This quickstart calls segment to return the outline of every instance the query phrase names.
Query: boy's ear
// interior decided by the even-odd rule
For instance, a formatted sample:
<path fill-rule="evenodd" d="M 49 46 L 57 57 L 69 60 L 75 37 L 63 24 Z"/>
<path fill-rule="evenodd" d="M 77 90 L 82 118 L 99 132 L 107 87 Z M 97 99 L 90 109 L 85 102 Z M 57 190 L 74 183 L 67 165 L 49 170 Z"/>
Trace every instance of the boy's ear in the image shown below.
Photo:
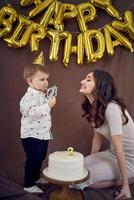
<path fill-rule="evenodd" d="M 30 78 L 31 77 L 27 78 L 27 81 L 29 85 L 32 83 L 32 79 Z"/>

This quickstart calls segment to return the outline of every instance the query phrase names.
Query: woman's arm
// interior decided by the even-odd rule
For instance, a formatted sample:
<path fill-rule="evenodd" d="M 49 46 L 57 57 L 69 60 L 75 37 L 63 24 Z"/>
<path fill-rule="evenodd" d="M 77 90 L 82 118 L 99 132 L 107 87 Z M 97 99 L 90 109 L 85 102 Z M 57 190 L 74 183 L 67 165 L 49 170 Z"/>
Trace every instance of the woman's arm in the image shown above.
<path fill-rule="evenodd" d="M 99 151 L 101 147 L 102 141 L 102 136 L 99 134 L 95 132 L 94 131 L 94 135 L 92 143 L 91 154 L 93 154 L 99 152 Z"/>
<path fill-rule="evenodd" d="M 112 143 L 115 150 L 118 163 L 120 171 L 122 178 L 122 188 L 120 192 L 115 199 L 118 199 L 124 196 L 129 198 L 130 197 L 131 197 L 130 189 L 129 188 L 128 177 L 126 165 L 125 157 L 123 149 L 122 136 L 123 135 L 115 135 L 113 136 L 112 137 Z"/>

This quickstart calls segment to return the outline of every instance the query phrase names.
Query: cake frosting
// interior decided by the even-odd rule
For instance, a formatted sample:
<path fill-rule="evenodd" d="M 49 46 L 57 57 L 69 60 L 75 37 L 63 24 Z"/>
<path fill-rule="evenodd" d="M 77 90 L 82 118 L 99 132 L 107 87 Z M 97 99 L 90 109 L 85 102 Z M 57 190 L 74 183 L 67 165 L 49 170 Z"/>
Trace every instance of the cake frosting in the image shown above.
<path fill-rule="evenodd" d="M 76 180 L 77 180 L 82 177 L 82 176 L 84 172 L 84 157 L 81 153 L 73 151 L 74 152 L 62 151 L 57 151 L 49 155 L 48 165 L 47 172 L 47 176 L 54 179 L 67 181 Z"/>

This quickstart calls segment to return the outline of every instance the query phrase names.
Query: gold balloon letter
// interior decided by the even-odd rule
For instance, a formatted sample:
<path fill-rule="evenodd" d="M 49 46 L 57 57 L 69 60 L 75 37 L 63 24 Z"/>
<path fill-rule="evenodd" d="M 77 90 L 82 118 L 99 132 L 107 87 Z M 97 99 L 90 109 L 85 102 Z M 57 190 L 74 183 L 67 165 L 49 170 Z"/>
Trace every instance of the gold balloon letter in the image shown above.
<path fill-rule="evenodd" d="M 91 3 L 96 6 L 101 8 L 107 11 L 112 17 L 117 18 L 120 16 L 119 12 L 114 8 L 111 2 L 111 0 L 91 0 Z"/>
<path fill-rule="evenodd" d="M 133 15 L 131 11 L 126 11 L 125 14 L 124 18 L 124 22 L 119 21 L 115 21 L 112 23 L 112 27 L 113 27 L 118 30 L 124 32 L 128 33 L 129 36 L 133 39 L 134 39 L 134 22 Z"/>
<path fill-rule="evenodd" d="M 10 38 L 6 38 L 4 39 L 8 44 L 10 47 L 21 47 L 26 45 L 28 41 L 28 39 L 25 41 L 23 39 L 23 42 L 21 42 L 22 37 L 28 26 L 29 25 L 31 24 L 31 21 L 25 17 L 24 16 L 20 16 L 18 17 L 19 23 L 16 28 L 13 34 Z M 26 34 L 26 38 L 28 38 L 28 34 L 27 36 Z"/>
<path fill-rule="evenodd" d="M 20 0 L 20 2 L 21 6 L 25 6 L 29 5 L 33 3 L 37 6 L 39 4 L 43 2 L 40 0 Z"/>
<path fill-rule="evenodd" d="M 55 10 L 56 2 L 54 2 L 52 3 L 51 4 L 46 11 L 42 18 L 40 22 L 40 24 L 44 26 L 45 29 L 50 20 L 50 18 L 53 14 Z"/>
<path fill-rule="evenodd" d="M 78 64 L 82 64 L 83 62 L 84 50 L 83 39 L 83 35 L 81 34 L 78 35 L 77 40 L 77 46 L 72 46 L 72 34 L 68 33 L 68 35 L 66 41 L 65 40 L 64 55 L 63 62 L 65 66 L 68 66 L 71 54 L 77 54 L 77 62 Z"/>
<path fill-rule="evenodd" d="M 46 34 L 45 29 L 41 25 L 36 23 L 32 23 L 30 26 L 32 30 L 32 33 L 30 42 L 31 50 L 34 51 L 38 51 L 39 47 L 39 41 L 43 39 L 44 38 Z"/>
<path fill-rule="evenodd" d="M 86 25 L 87 22 L 94 20 L 94 19 L 96 15 L 96 10 L 94 6 L 92 4 L 88 3 L 82 3 L 77 6 L 78 10 L 78 20 L 80 31 L 84 32 L 88 30 L 87 26 Z M 88 15 L 83 15 L 86 13 L 88 13 Z"/>
<path fill-rule="evenodd" d="M 78 12 L 77 7 L 75 5 L 71 4 L 64 4 L 64 3 L 60 5 L 57 15 L 55 20 L 55 24 L 58 25 L 62 24 L 63 18 L 73 18 L 77 16 Z"/>
<path fill-rule="evenodd" d="M 61 30 L 65 29 L 63 27 L 63 25 L 57 25 L 57 27 L 54 23 L 54 19 L 58 12 L 59 7 L 61 3 L 57 2 L 59 1 L 54 1 L 54 2 L 50 4 L 52 5 L 50 5 L 41 19 L 40 24 L 45 28 L 49 25 L 54 26 L 54 29 Z"/>
<path fill-rule="evenodd" d="M 87 61 L 90 62 L 96 62 L 98 58 L 99 59 L 102 58 L 103 55 L 105 50 L 105 40 L 103 34 L 98 30 L 92 29 L 94 30 L 91 30 L 84 32 L 84 42 L 85 50 L 87 58 Z M 93 46 L 93 39 L 96 39 L 97 43 L 97 48 L 96 52 L 94 49 L 96 48 Z"/>
<path fill-rule="evenodd" d="M 48 7 L 54 0 L 46 0 L 41 3 L 36 6 L 38 7 L 36 7 L 31 11 L 29 12 L 29 16 L 30 18 L 34 17 Z"/>
<path fill-rule="evenodd" d="M 49 59 L 52 61 L 56 61 L 58 58 L 58 54 L 60 43 L 61 40 L 67 38 L 67 34 L 69 33 L 60 31 L 53 30 L 49 30 L 51 31 L 47 31 L 47 35 L 50 40 L 51 40 L 51 44 L 49 54 Z"/>
<path fill-rule="evenodd" d="M 77 49 L 77 63 L 79 64 L 83 64 L 84 50 L 84 46 L 83 42 L 84 44 L 83 39 L 83 34 L 79 34 L 78 36 Z"/>
<path fill-rule="evenodd" d="M 133 52 L 132 44 L 129 41 L 126 37 L 116 30 L 109 25 L 106 25 L 104 29 L 106 44 L 107 51 L 109 55 L 113 55 L 114 53 L 114 47 L 120 45 L 122 45 L 129 49 L 130 49 L 131 52 Z M 112 35 L 115 39 L 115 41 L 112 41 Z"/>
<path fill-rule="evenodd" d="M 64 52 L 63 62 L 65 66 L 68 66 L 69 60 L 70 60 L 71 50 L 72 39 L 72 35 L 73 34 L 69 33 L 68 32 L 67 37 L 65 41 Z"/>
<path fill-rule="evenodd" d="M 17 13 L 14 8 L 10 6 L 5 6 L 7 7 L 3 7 L 0 11 L 0 37 L 3 37 L 8 35 L 12 30 L 12 23 L 16 21 L 17 15 Z"/>

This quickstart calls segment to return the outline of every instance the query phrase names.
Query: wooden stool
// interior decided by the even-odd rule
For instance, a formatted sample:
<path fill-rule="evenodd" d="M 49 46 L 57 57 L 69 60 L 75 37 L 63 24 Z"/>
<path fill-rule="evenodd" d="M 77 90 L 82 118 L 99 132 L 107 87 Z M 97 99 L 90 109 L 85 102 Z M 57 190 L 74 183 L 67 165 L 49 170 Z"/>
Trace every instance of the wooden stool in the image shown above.
<path fill-rule="evenodd" d="M 50 200 L 83 200 L 83 195 L 81 191 L 71 189 L 70 187 L 69 189 L 69 185 L 78 184 L 84 182 L 89 179 L 89 173 L 90 175 L 89 171 L 86 176 L 83 178 L 79 180 L 71 181 L 65 181 L 53 179 L 49 177 L 44 174 L 42 176 L 49 182 L 55 184 L 61 185 L 63 187 L 60 189 L 58 189 L 50 194 L 49 199 Z"/>

